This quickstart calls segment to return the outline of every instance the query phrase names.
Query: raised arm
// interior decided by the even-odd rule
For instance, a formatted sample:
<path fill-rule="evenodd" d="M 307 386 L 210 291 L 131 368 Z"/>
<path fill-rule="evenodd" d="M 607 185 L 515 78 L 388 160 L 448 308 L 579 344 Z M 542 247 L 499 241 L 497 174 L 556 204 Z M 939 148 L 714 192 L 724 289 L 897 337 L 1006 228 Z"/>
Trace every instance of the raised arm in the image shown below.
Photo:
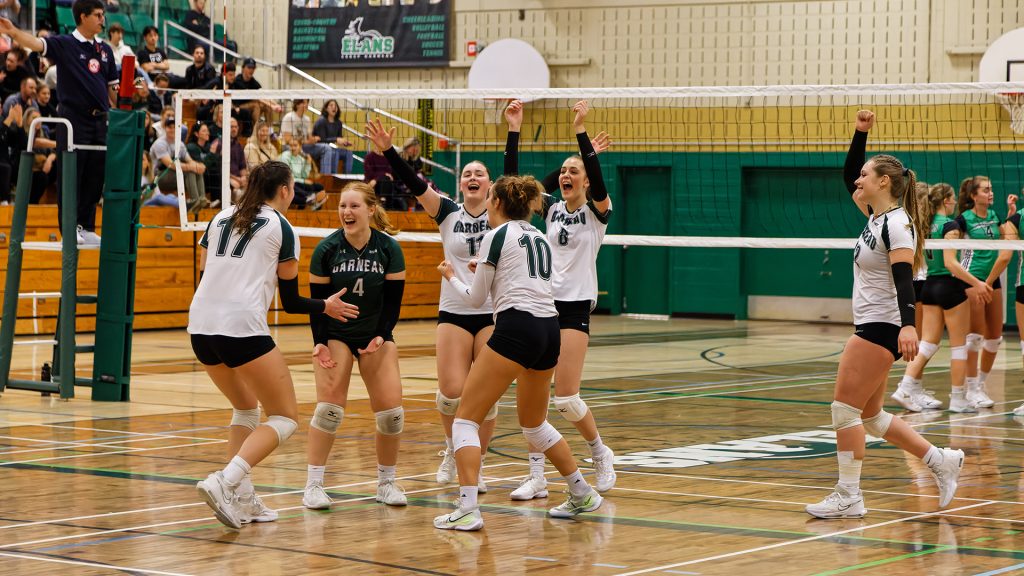
<path fill-rule="evenodd" d="M 855 193 L 857 189 L 856 182 L 860 177 L 861 172 L 866 160 L 866 145 L 868 133 L 874 124 L 875 118 L 874 113 L 868 110 L 859 110 L 856 115 L 855 132 L 844 164 L 843 175 L 845 185 L 858 207 L 866 216 L 870 216 L 868 206 Z"/>
<path fill-rule="evenodd" d="M 590 183 L 589 192 L 595 208 L 603 214 L 611 208 L 611 203 L 603 177 L 597 153 L 586 131 L 584 123 L 586 117 L 589 112 L 589 104 L 585 101 L 580 101 L 572 108 L 575 114 L 573 124 L 586 174 Z"/>
<path fill-rule="evenodd" d="M 519 173 L 518 158 L 518 151 L 521 129 L 523 118 L 523 105 L 521 101 L 517 100 L 512 100 L 506 108 L 504 113 L 508 126 L 508 131 L 504 158 L 503 175 L 515 175 Z"/>
<path fill-rule="evenodd" d="M 0 18 L 0 34 L 6 34 L 16 41 L 18 44 L 35 52 L 42 53 L 45 46 L 44 42 L 39 38 L 25 31 L 19 29 L 9 20 L 5 18 Z"/>
<path fill-rule="evenodd" d="M 413 194 L 431 217 L 435 217 L 438 213 L 441 203 L 441 196 L 427 185 L 416 173 L 414 169 L 403 159 L 393 145 L 393 139 L 396 131 L 394 127 L 386 130 L 379 119 L 375 119 L 366 124 L 366 137 L 380 150 L 389 163 L 395 175 L 409 190 Z"/>

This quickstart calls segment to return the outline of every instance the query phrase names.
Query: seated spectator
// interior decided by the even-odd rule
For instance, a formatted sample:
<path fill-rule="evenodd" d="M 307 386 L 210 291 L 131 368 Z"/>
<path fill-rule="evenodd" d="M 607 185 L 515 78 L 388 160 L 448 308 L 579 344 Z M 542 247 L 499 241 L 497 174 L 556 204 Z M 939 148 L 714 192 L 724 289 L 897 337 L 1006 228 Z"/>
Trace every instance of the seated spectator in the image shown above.
<path fill-rule="evenodd" d="M 206 0 L 191 0 L 190 5 L 190 9 L 185 13 L 183 25 L 186 29 L 205 39 L 210 37 L 211 33 L 211 21 L 209 17 L 204 14 Z M 197 40 L 196 38 L 186 35 L 186 40 L 189 52 L 192 52 L 197 45 L 206 48 L 207 42 Z"/>
<path fill-rule="evenodd" d="M 105 6 L 105 12 L 112 13 L 116 13 L 120 11 L 120 7 L 119 0 L 102 0 Z"/>
<path fill-rule="evenodd" d="M 125 31 L 120 23 L 113 23 L 107 30 L 108 43 L 111 47 L 113 51 L 115 60 L 118 70 L 120 70 L 122 61 L 125 55 L 130 55 L 134 56 L 134 51 L 124 43 L 124 37 Z"/>
<path fill-rule="evenodd" d="M 154 127 L 156 131 L 158 140 L 164 134 L 164 123 L 168 118 L 173 116 L 174 112 L 173 107 L 167 107 L 162 112 L 160 121 L 154 123 Z M 187 128 L 184 124 L 179 127 L 181 135 L 181 142 L 186 142 L 188 134 Z M 159 170 L 159 166 L 155 165 L 155 169 Z"/>
<path fill-rule="evenodd" d="M 159 136 L 155 127 L 152 115 L 146 115 L 144 122 L 144 148 L 147 152 L 151 149 L 152 145 Z"/>
<path fill-rule="evenodd" d="M 144 154 L 142 160 L 142 170 L 143 174 L 141 179 L 143 203 L 144 206 L 169 206 L 177 208 L 179 204 L 179 199 L 176 192 L 165 192 L 161 190 L 157 184 L 153 170 L 152 161 L 149 154 Z"/>
<path fill-rule="evenodd" d="M 38 128 L 33 142 L 28 142 L 28 134 L 32 121 L 41 116 L 36 108 L 27 108 L 23 116 L 23 122 L 24 140 L 26 144 L 26 149 L 33 151 L 34 155 L 30 200 L 30 204 L 38 204 L 45 192 L 46 188 L 56 183 L 57 172 L 54 168 L 57 157 L 56 151 L 57 143 L 55 139 L 51 137 L 50 127 L 44 124 Z"/>
<path fill-rule="evenodd" d="M 316 162 L 322 162 L 326 156 L 327 163 L 337 165 L 339 155 L 336 148 L 331 148 L 328 144 L 321 142 L 312 129 L 312 122 L 307 114 L 308 108 L 308 100 L 301 99 L 293 101 L 292 110 L 282 119 L 281 130 L 282 134 L 295 134 L 304 152 L 308 153 Z M 336 173 L 335 169 L 329 173 Z"/>
<path fill-rule="evenodd" d="M 216 208 L 220 206 L 221 176 L 221 165 L 220 140 L 211 140 L 209 125 L 197 122 L 191 131 L 186 148 L 190 157 L 204 165 L 205 169 L 203 176 L 204 183 L 207 194 L 212 198 L 211 207 Z"/>
<path fill-rule="evenodd" d="M 218 141 L 222 139 L 223 131 L 223 102 L 217 101 L 212 110 L 211 119 L 209 126 L 211 141 Z"/>
<path fill-rule="evenodd" d="M 312 211 L 319 210 L 327 200 L 327 195 L 322 185 L 312 179 L 315 174 L 312 158 L 302 150 L 298 137 L 293 133 L 285 133 L 284 135 L 288 148 L 277 158 L 289 166 L 293 176 L 295 193 L 291 204 L 302 207 L 310 206 Z"/>
<path fill-rule="evenodd" d="M 29 77 L 25 77 L 22 81 L 18 92 L 6 98 L 3 103 L 3 114 L 7 114 L 11 107 L 15 104 L 19 104 L 26 112 L 28 108 L 33 108 L 38 112 L 39 108 L 36 102 L 37 84 L 35 78 Z"/>
<path fill-rule="evenodd" d="M 25 66 L 20 63 L 18 52 L 25 53 L 18 50 L 12 50 L 6 53 L 4 67 L 5 75 L 0 83 L 0 96 L 5 100 L 11 95 L 17 93 L 20 88 L 22 80 L 33 75 Z"/>
<path fill-rule="evenodd" d="M 40 115 L 44 117 L 57 117 L 57 112 L 55 104 L 53 101 L 53 91 L 45 82 L 38 85 L 36 93 L 36 104 L 40 112 Z"/>
<path fill-rule="evenodd" d="M 246 137 L 251 136 L 253 127 L 256 121 L 262 120 L 273 122 L 273 114 L 280 114 L 282 110 L 281 106 L 271 101 L 262 99 L 260 100 L 237 100 L 233 102 L 248 118 L 241 114 L 237 116 L 241 123 L 242 134 Z M 243 63 L 241 74 L 236 76 L 230 87 L 234 90 L 258 90 L 262 88 L 261 84 L 255 79 L 254 74 L 257 65 L 253 58 L 246 58 Z"/>
<path fill-rule="evenodd" d="M 313 133 L 318 143 L 327 145 L 328 149 L 322 156 L 320 160 L 320 171 L 324 174 L 334 174 L 338 172 L 338 159 L 344 159 L 343 173 L 351 173 L 353 162 L 353 154 L 351 150 L 352 143 L 344 135 L 344 128 L 340 118 L 340 108 L 337 102 L 333 99 L 326 102 L 321 112 L 321 116 L 313 126 Z"/>
<path fill-rule="evenodd" d="M 413 169 L 419 178 L 429 183 L 423 172 L 424 162 L 420 156 L 421 152 L 421 143 L 419 139 L 415 137 L 410 137 L 405 142 L 399 154 Z M 395 195 L 402 197 L 406 204 L 415 203 L 415 197 L 399 178 L 399 180 L 394 181 Z"/>
<path fill-rule="evenodd" d="M 168 116 L 163 122 L 164 132 L 162 136 L 155 141 L 150 151 L 151 160 L 156 170 L 161 171 L 156 181 L 161 191 L 178 193 L 177 187 L 176 172 L 174 166 L 176 161 L 181 167 L 184 177 L 185 193 L 188 203 L 188 211 L 197 212 L 210 204 L 206 197 L 203 176 L 205 166 L 191 158 L 184 146 L 178 147 L 176 155 L 174 143 L 176 125 L 174 116 Z"/>
<path fill-rule="evenodd" d="M 151 84 L 155 84 L 158 76 L 162 74 L 166 76 L 169 88 L 185 88 L 185 79 L 170 72 L 170 61 L 165 51 L 158 46 L 159 38 L 159 32 L 155 26 L 146 26 L 143 30 L 143 45 L 137 50 L 137 65 L 145 73 Z"/>
<path fill-rule="evenodd" d="M 268 123 L 264 122 L 258 122 L 254 131 L 254 137 L 249 139 L 244 149 L 244 154 L 247 166 L 250 172 L 256 167 L 268 161 L 278 159 L 278 151 L 270 137 L 270 127 Z"/>
<path fill-rule="evenodd" d="M 193 59 L 193 64 L 186 69 L 185 80 L 185 87 L 189 89 L 201 89 L 207 86 L 217 75 L 216 71 L 207 61 L 207 55 L 206 48 L 202 45 L 197 45 L 192 49 Z"/>
<path fill-rule="evenodd" d="M 12 150 L 17 141 L 23 117 L 23 111 L 20 105 L 14 104 L 0 123 L 0 207 L 10 204 L 12 198 L 11 191 L 14 180 L 12 179 L 14 167 L 18 162 L 17 149 L 12 157 Z"/>
<path fill-rule="evenodd" d="M 223 73 L 217 76 L 204 87 L 207 89 L 221 89 L 225 87 L 230 87 L 236 77 L 236 66 L 234 62 L 228 62 L 223 65 Z"/>
<path fill-rule="evenodd" d="M 364 181 L 374 188 L 378 197 L 385 208 L 391 210 L 406 210 L 407 206 L 403 199 L 395 196 L 394 180 L 389 162 L 380 151 L 374 149 L 367 153 L 364 159 Z"/>
<path fill-rule="evenodd" d="M 148 85 L 144 78 L 136 77 L 134 83 L 135 89 L 132 96 L 132 110 L 145 110 L 149 116 L 148 110 L 149 102 L 150 90 Z"/>
<path fill-rule="evenodd" d="M 232 200 L 236 202 L 241 192 L 243 192 L 247 184 L 248 169 L 245 157 L 244 149 L 239 140 L 240 126 L 237 119 L 232 118 L 230 122 L 230 183 L 232 190 Z"/>
<path fill-rule="evenodd" d="M 159 117 L 164 109 L 171 109 L 171 105 L 173 93 L 168 90 L 170 86 L 170 80 L 167 74 L 160 73 L 155 77 L 153 90 L 150 91 L 148 98 L 148 109 L 151 115 Z"/>

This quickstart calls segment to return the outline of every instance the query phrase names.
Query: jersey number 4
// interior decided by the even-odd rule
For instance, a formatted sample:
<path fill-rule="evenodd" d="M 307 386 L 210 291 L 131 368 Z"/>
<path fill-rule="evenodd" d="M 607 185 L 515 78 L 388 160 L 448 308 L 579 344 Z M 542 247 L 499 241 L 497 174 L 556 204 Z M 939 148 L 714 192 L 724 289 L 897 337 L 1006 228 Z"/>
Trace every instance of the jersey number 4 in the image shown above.
<path fill-rule="evenodd" d="M 249 232 L 240 237 L 231 251 L 231 256 L 237 258 L 243 257 L 244 252 L 249 243 L 258 230 L 265 226 L 269 223 L 269 219 L 258 217 L 253 220 Z M 216 256 L 225 256 L 227 252 L 228 242 L 231 236 L 230 231 L 231 219 L 223 219 L 216 224 L 221 228 L 216 252 Z"/>
<path fill-rule="evenodd" d="M 535 236 L 531 239 L 530 235 L 525 234 L 520 237 L 518 244 L 527 250 L 527 255 L 529 274 L 531 278 L 539 277 L 545 281 L 550 280 L 551 273 L 552 259 L 550 247 L 542 237 Z"/>

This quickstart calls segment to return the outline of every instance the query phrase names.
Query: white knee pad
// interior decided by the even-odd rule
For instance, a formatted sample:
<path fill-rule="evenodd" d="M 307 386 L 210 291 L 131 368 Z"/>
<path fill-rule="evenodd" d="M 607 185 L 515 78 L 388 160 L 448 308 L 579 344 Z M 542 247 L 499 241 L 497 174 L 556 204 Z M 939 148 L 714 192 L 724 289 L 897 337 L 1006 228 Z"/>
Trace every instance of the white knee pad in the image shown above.
<path fill-rule="evenodd" d="M 542 452 L 545 452 L 561 440 L 562 436 L 546 419 L 540 426 L 533 428 L 522 427 L 523 433 L 528 442 Z"/>
<path fill-rule="evenodd" d="M 998 352 L 999 348 L 1003 342 L 1003 338 L 1001 337 L 994 339 L 985 339 L 983 343 L 983 349 L 987 352 L 994 354 Z"/>
<path fill-rule="evenodd" d="M 480 448 L 479 431 L 480 425 L 470 420 L 456 418 L 453 423 L 452 428 L 452 438 L 454 451 L 458 451 L 459 449 L 472 446 Z"/>
<path fill-rule="evenodd" d="M 939 344 L 925 341 L 922 340 L 919 345 L 919 349 L 918 352 L 927 359 L 931 359 L 936 352 L 939 348 Z"/>
<path fill-rule="evenodd" d="M 402 432 L 404 425 L 404 410 L 402 406 L 375 413 L 377 431 L 385 435 L 396 435 Z"/>
<path fill-rule="evenodd" d="M 968 350 L 966 345 L 961 346 L 953 347 L 951 349 L 951 360 L 961 360 L 966 361 L 968 354 Z"/>
<path fill-rule="evenodd" d="M 969 351 L 980 352 L 982 348 L 983 344 L 983 337 L 981 334 L 973 333 L 969 333 L 966 338 L 966 345 Z"/>
<path fill-rule="evenodd" d="M 334 435 L 342 422 L 344 414 L 344 408 L 339 405 L 323 402 L 318 402 L 315 408 L 310 424 L 311 427 L 331 435 Z"/>
<path fill-rule="evenodd" d="M 439 389 L 436 393 L 436 403 L 438 411 L 442 414 L 450 416 L 454 416 L 460 403 L 460 398 L 449 398 L 442 394 Z"/>
<path fill-rule="evenodd" d="M 267 425 L 274 429 L 278 436 L 279 440 L 279 444 L 282 444 L 294 433 L 298 426 L 296 421 L 286 417 L 277 415 L 270 415 L 266 424 Z"/>
<path fill-rule="evenodd" d="M 878 438 L 882 438 L 886 434 L 893 419 L 892 415 L 883 410 L 874 416 L 863 420 L 863 426 L 866 433 L 871 436 Z"/>
<path fill-rule="evenodd" d="M 496 419 L 498 415 L 499 411 L 498 403 L 495 403 L 487 413 L 485 416 L 484 420 L 489 421 Z"/>
<path fill-rule="evenodd" d="M 586 415 L 588 411 L 587 405 L 580 397 L 578 393 L 571 396 L 565 397 L 554 396 L 554 406 L 563 417 L 570 422 L 574 423 L 583 419 Z"/>
<path fill-rule="evenodd" d="M 233 409 L 233 416 L 230 425 L 233 426 L 241 426 L 253 430 L 260 424 L 260 407 L 248 410 Z"/>
<path fill-rule="evenodd" d="M 860 417 L 861 411 L 858 409 L 841 402 L 834 401 L 831 405 L 833 429 L 837 431 L 863 424 Z"/>

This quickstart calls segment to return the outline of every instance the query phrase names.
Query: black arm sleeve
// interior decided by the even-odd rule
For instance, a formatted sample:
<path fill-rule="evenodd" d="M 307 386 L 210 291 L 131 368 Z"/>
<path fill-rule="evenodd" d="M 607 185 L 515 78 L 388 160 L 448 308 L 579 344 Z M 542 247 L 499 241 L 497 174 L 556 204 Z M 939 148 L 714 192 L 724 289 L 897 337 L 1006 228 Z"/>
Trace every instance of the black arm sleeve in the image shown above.
<path fill-rule="evenodd" d="M 506 146 L 504 154 L 504 158 L 503 175 L 509 176 L 517 175 L 519 171 L 518 160 L 518 149 L 520 137 L 520 132 L 509 131 L 507 135 Z"/>
<path fill-rule="evenodd" d="M 587 133 L 583 132 L 576 135 L 581 155 L 590 185 L 589 193 L 592 200 L 599 202 L 605 200 L 608 196 L 608 194 L 602 174 L 596 151 L 595 151 Z"/>
<path fill-rule="evenodd" d="M 405 280 L 389 280 L 385 279 L 383 288 L 382 299 L 383 306 L 378 323 L 377 330 L 377 334 L 387 339 L 391 335 L 394 328 L 397 324 L 399 318 L 404 290 Z"/>
<path fill-rule="evenodd" d="M 560 167 L 555 169 L 544 177 L 541 182 L 546 193 L 550 194 L 559 189 L 559 178 L 561 171 Z"/>
<path fill-rule="evenodd" d="M 323 300 L 307 298 L 300 296 L 298 292 L 298 282 L 297 277 L 289 280 L 278 278 L 279 289 L 281 302 L 286 313 L 322 313 L 325 308 L 325 304 Z"/>
<path fill-rule="evenodd" d="M 898 262 L 891 265 L 892 274 L 897 294 L 897 302 L 901 319 L 901 326 L 915 326 L 915 295 L 913 285 L 913 272 L 911 264 L 904 262 Z"/>
<path fill-rule="evenodd" d="M 855 181 L 859 178 L 861 169 L 865 162 L 866 154 L 867 132 L 855 131 L 844 165 L 843 176 L 848 192 L 852 195 L 856 189 Z"/>
<path fill-rule="evenodd" d="M 322 344 L 327 345 L 327 329 L 329 325 L 329 318 L 322 311 L 310 313 L 310 323 L 314 344 Z M 310 283 L 310 293 L 313 298 L 325 299 L 331 296 L 333 292 L 333 287 L 328 283 Z"/>
<path fill-rule="evenodd" d="M 383 155 L 387 158 L 394 172 L 414 196 L 419 196 L 425 193 L 428 188 L 427 183 L 418 177 L 415 171 L 398 153 L 393 147 L 385 150 Z"/>

